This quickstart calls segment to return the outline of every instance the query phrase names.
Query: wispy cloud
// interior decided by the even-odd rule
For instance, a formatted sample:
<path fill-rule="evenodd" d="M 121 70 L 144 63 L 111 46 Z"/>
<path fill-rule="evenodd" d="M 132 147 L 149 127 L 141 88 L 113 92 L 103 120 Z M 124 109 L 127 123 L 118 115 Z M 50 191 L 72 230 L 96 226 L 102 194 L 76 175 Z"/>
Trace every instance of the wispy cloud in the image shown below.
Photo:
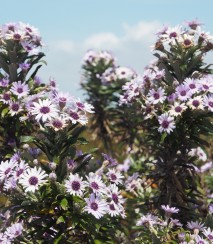
<path fill-rule="evenodd" d="M 48 48 L 47 55 L 48 66 L 40 72 L 46 81 L 50 75 L 55 77 L 59 84 L 61 90 L 68 91 L 74 95 L 82 96 L 82 91 L 79 90 L 80 86 L 81 72 L 81 61 L 85 53 L 88 49 L 103 50 L 111 50 L 117 58 L 118 64 L 134 68 L 137 72 L 142 72 L 145 65 L 147 65 L 152 58 L 152 54 L 150 52 L 150 47 L 154 42 L 155 38 L 155 34 L 162 25 L 160 22 L 156 21 L 148 22 L 142 21 L 132 25 L 125 23 L 121 27 L 123 31 L 121 35 L 111 32 L 101 32 L 93 34 L 78 42 L 71 40 L 58 40 L 47 43 Z"/>

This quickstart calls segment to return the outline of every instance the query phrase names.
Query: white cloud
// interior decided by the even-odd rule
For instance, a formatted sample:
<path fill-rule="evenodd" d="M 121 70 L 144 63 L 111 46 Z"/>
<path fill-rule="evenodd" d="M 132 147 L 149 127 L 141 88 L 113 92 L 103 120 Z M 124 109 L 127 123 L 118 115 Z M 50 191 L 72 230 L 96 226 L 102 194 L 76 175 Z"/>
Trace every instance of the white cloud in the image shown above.
<path fill-rule="evenodd" d="M 119 37 L 118 37 L 113 33 L 107 32 L 103 33 L 98 33 L 91 36 L 87 38 L 86 39 L 83 43 L 83 45 L 87 48 L 105 48 L 107 49 L 112 48 L 117 46 L 120 41 Z"/>
<path fill-rule="evenodd" d="M 148 22 L 141 21 L 134 25 L 124 24 L 123 27 L 123 34 L 119 35 L 111 32 L 102 32 L 91 35 L 84 39 L 78 42 L 75 42 L 71 40 L 59 40 L 47 42 L 48 49 L 46 54 L 48 66 L 41 70 L 41 77 L 47 81 L 50 76 L 55 77 L 59 84 L 61 90 L 69 92 L 74 96 L 82 96 L 83 92 L 80 88 L 81 70 L 81 61 L 85 53 L 88 49 L 105 50 L 109 50 L 116 56 L 118 65 L 131 67 L 140 73 L 142 73 L 144 67 L 154 58 L 150 52 L 150 46 L 154 44 L 155 38 L 155 34 L 162 25 L 158 21 Z"/>
<path fill-rule="evenodd" d="M 154 35 L 157 31 L 162 25 L 160 22 L 156 21 L 150 22 L 146 22 L 142 21 L 134 25 L 130 26 L 129 24 L 124 24 L 124 29 L 126 32 L 126 38 L 131 41 L 132 40 L 137 41 L 141 41 L 146 42 L 154 39 Z"/>
<path fill-rule="evenodd" d="M 75 51 L 76 47 L 76 46 L 75 42 L 74 42 L 70 40 L 57 40 L 59 41 L 52 42 L 48 45 L 49 49 L 58 51 L 62 51 L 68 53 L 73 53 Z"/>

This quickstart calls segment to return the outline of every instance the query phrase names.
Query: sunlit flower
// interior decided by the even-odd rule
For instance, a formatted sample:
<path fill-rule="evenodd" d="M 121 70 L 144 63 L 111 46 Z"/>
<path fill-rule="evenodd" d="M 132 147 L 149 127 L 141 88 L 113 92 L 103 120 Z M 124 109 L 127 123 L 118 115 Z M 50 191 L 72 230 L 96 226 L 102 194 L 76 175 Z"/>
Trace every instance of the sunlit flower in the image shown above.
<path fill-rule="evenodd" d="M 75 100 L 75 103 L 78 109 L 82 111 L 90 113 L 94 113 L 93 109 L 95 108 L 90 104 L 88 103 L 82 103 L 79 98 L 76 102 Z"/>
<path fill-rule="evenodd" d="M 208 94 L 210 95 L 204 96 L 203 101 L 204 108 L 205 107 L 207 107 L 209 111 L 210 110 L 212 113 L 213 111 L 213 94 Z"/>
<path fill-rule="evenodd" d="M 92 172 L 90 172 L 88 177 L 87 175 L 86 177 L 88 181 L 86 184 L 91 188 L 94 193 L 99 193 L 99 194 L 101 193 L 106 194 L 106 186 L 103 182 L 100 176 Z"/>
<path fill-rule="evenodd" d="M 0 95 L 0 101 L 1 101 L 5 104 L 9 104 L 11 101 L 11 93 L 9 92 L 5 92 L 1 94 Z"/>
<path fill-rule="evenodd" d="M 21 160 L 16 166 L 13 172 L 13 176 L 16 178 L 20 178 L 20 176 L 24 173 L 27 168 L 29 168 L 29 165 L 23 160 Z"/>
<path fill-rule="evenodd" d="M 188 86 L 189 85 L 180 84 L 182 85 L 177 86 L 176 89 L 176 94 L 177 98 L 181 101 L 185 101 L 191 97 L 192 93 Z"/>
<path fill-rule="evenodd" d="M 61 109 L 63 108 L 71 102 L 72 100 L 71 96 L 67 93 L 61 92 L 56 91 L 53 97 L 54 100 L 57 104 L 58 102 L 58 104 Z"/>
<path fill-rule="evenodd" d="M 194 45 L 194 40 L 193 36 L 192 36 L 188 34 L 184 34 L 182 35 L 178 38 L 178 42 L 182 45 L 183 48 L 188 48 Z"/>
<path fill-rule="evenodd" d="M 86 182 L 84 182 L 82 177 L 81 177 L 77 174 L 70 174 L 68 180 L 65 181 L 65 185 L 67 192 L 71 194 L 71 195 L 82 196 L 83 194 L 83 192 L 86 186 Z"/>
<path fill-rule="evenodd" d="M 33 168 L 28 168 L 20 177 L 18 182 L 22 185 L 26 192 L 30 191 L 31 192 L 35 192 L 39 187 L 47 182 L 47 180 L 45 179 L 47 176 L 47 175 L 41 168 L 37 168 L 35 167 Z"/>
<path fill-rule="evenodd" d="M 132 69 L 125 67 L 118 67 L 115 69 L 115 73 L 118 79 L 125 79 L 129 80 L 133 78 L 135 74 L 135 73 Z"/>
<path fill-rule="evenodd" d="M 163 40 L 163 42 L 172 44 L 172 45 L 176 44 L 176 41 L 180 36 L 183 32 L 182 27 L 180 26 L 177 26 L 173 27 L 167 27 L 169 28 L 165 31 L 166 32 L 159 37 Z"/>
<path fill-rule="evenodd" d="M 121 194 L 121 192 L 115 184 L 111 184 L 108 188 L 107 191 L 108 189 L 107 195 L 110 199 L 110 201 L 113 201 L 116 205 L 120 205 L 124 203 L 124 200 Z"/>
<path fill-rule="evenodd" d="M 4 185 L 3 189 L 4 187 L 4 190 L 8 191 L 11 190 L 16 189 L 17 185 L 17 178 L 13 176 L 11 177 L 10 177 L 6 179 L 5 180 Z"/>
<path fill-rule="evenodd" d="M 213 232 L 209 227 L 208 229 L 204 229 L 203 231 L 203 235 L 205 235 L 208 239 L 209 240 L 213 242 Z"/>
<path fill-rule="evenodd" d="M 22 105 L 18 102 L 14 102 L 10 101 L 9 106 L 9 114 L 10 112 L 11 116 L 14 116 L 18 114 L 22 111 L 23 111 L 23 109 Z"/>
<path fill-rule="evenodd" d="M 150 103 L 156 104 L 160 102 L 160 103 L 164 103 L 163 102 L 166 98 L 165 91 L 164 89 L 160 87 L 161 88 L 156 89 L 158 90 L 152 89 L 151 89 L 148 95 L 148 99 Z"/>
<path fill-rule="evenodd" d="M 170 110 L 168 111 L 169 115 L 176 117 L 177 116 L 181 115 L 187 108 L 187 106 L 183 103 L 178 102 L 174 102 L 174 103 L 175 104 L 170 106 Z"/>
<path fill-rule="evenodd" d="M 68 124 L 68 118 L 62 115 L 58 116 L 55 118 L 51 118 L 46 124 L 45 122 L 45 126 L 53 128 L 56 131 L 58 131 L 63 129 L 68 126 L 69 122 Z"/>
<path fill-rule="evenodd" d="M 196 235 L 195 238 L 196 244 L 209 244 L 209 242 L 201 237 L 202 236 Z"/>
<path fill-rule="evenodd" d="M 106 175 L 108 176 L 109 180 L 113 183 L 117 185 L 118 184 L 122 184 L 122 180 L 124 177 L 120 172 L 116 172 L 114 168 L 113 169 L 109 169 Z"/>
<path fill-rule="evenodd" d="M 108 206 L 107 204 L 108 208 L 107 213 L 112 217 L 120 215 L 120 211 L 118 205 L 116 205 L 112 200 L 109 204 L 108 202 Z"/>
<path fill-rule="evenodd" d="M 5 162 L 2 161 L 0 165 L 0 180 L 2 181 L 6 178 L 7 178 L 12 175 L 13 171 L 17 164 L 18 163 L 12 160 L 7 161 L 9 160 L 5 161 Z"/>
<path fill-rule="evenodd" d="M 35 119 L 39 122 L 41 119 L 44 123 L 45 122 L 54 118 L 58 116 L 58 110 L 56 106 L 48 99 L 43 100 L 39 99 L 38 102 L 33 102 L 33 107 L 31 107 L 30 112 L 33 115 L 35 115 Z"/>
<path fill-rule="evenodd" d="M 167 113 L 165 113 L 163 114 L 158 117 L 158 121 L 160 125 L 160 128 L 159 126 L 158 131 L 162 133 L 163 132 L 167 132 L 169 134 L 172 132 L 175 127 L 175 125 L 174 118 L 168 115 L 170 114 Z"/>
<path fill-rule="evenodd" d="M 68 117 L 74 125 L 75 124 L 78 122 L 83 125 L 86 125 L 88 121 L 88 119 L 85 113 L 81 111 L 78 111 L 71 109 L 68 111 Z"/>
<path fill-rule="evenodd" d="M 188 102 L 187 103 L 188 106 L 193 110 L 199 110 L 197 109 L 202 110 L 204 109 L 203 102 L 203 97 L 201 96 L 195 96 L 197 97 L 190 98 Z"/>
<path fill-rule="evenodd" d="M 95 196 L 95 194 L 91 194 L 90 197 L 85 199 L 85 200 L 87 204 L 84 209 L 85 213 L 86 212 L 91 214 L 96 217 L 95 218 L 99 219 L 106 214 L 108 209 L 107 204 L 105 201 L 100 198 L 100 196 Z"/>
<path fill-rule="evenodd" d="M 204 77 L 198 81 L 200 85 L 200 90 L 205 91 L 203 92 L 208 92 L 213 93 L 213 75 L 208 75 Z"/>
<path fill-rule="evenodd" d="M 9 227 L 7 229 L 4 234 L 5 235 L 11 239 L 14 239 L 19 236 L 22 235 L 23 229 L 23 224 L 21 223 L 15 223 L 13 224 Z"/>

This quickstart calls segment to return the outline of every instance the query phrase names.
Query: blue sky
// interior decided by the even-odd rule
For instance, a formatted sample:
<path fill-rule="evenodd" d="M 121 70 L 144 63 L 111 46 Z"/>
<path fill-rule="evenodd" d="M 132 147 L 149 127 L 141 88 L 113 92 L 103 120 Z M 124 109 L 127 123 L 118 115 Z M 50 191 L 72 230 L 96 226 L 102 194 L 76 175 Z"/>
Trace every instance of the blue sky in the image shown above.
<path fill-rule="evenodd" d="M 38 28 L 42 36 L 46 58 L 48 65 L 42 68 L 39 74 L 46 83 L 50 77 L 54 77 L 57 81 L 61 90 L 66 91 L 75 96 L 82 96 L 82 92 L 79 85 L 81 77 L 81 60 L 86 50 L 93 48 L 98 50 L 103 49 L 110 50 L 117 58 L 118 64 L 131 67 L 142 73 L 144 66 L 152 60 L 152 55 L 150 52 L 150 46 L 154 43 L 155 37 L 154 35 L 163 24 L 174 25 L 181 24 L 186 20 L 191 20 L 196 18 L 205 24 L 204 29 L 213 35 L 213 23 L 212 18 L 213 0 L 109 0 L 38 0 L 34 1 L 24 0 L 19 1 L 13 0 L 1 2 L 1 24 L 19 21 L 25 22 Z M 213 60 L 212 54 L 207 61 Z"/>

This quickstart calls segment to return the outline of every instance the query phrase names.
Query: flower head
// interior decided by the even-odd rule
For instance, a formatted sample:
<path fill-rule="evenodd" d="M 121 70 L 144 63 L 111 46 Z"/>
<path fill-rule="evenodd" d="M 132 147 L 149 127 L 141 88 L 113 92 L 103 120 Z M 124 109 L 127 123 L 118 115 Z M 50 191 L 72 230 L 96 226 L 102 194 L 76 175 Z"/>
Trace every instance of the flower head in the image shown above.
<path fill-rule="evenodd" d="M 116 172 L 114 168 L 113 169 L 109 169 L 106 175 L 108 176 L 109 180 L 113 183 L 117 185 L 118 184 L 122 184 L 122 180 L 124 177 L 120 172 Z"/>
<path fill-rule="evenodd" d="M 174 118 L 168 115 L 170 114 L 167 113 L 165 113 L 163 114 L 158 117 L 158 121 L 160 125 L 160 128 L 159 126 L 158 131 L 162 133 L 163 132 L 167 132 L 169 134 L 172 132 L 175 127 L 175 125 Z"/>
<path fill-rule="evenodd" d="M 169 205 L 162 205 L 161 208 L 166 212 L 164 213 L 169 214 L 178 213 L 179 211 L 180 210 L 174 207 L 170 207 Z"/>
<path fill-rule="evenodd" d="M 166 98 L 165 92 L 163 88 L 159 87 L 161 88 L 156 89 L 158 90 L 152 89 L 151 89 L 148 95 L 148 99 L 150 103 L 156 104 L 159 103 L 163 103 L 163 102 Z"/>
<path fill-rule="evenodd" d="M 83 192 L 86 186 L 86 183 L 84 182 L 82 177 L 81 177 L 77 174 L 70 174 L 68 180 L 65 181 L 65 185 L 67 192 L 71 194 L 71 195 L 82 196 L 83 194 Z"/>
<path fill-rule="evenodd" d="M 87 204 L 84 209 L 84 211 L 89 213 L 95 216 L 95 218 L 99 219 L 100 218 L 105 214 L 106 214 L 108 209 L 107 204 L 105 201 L 100 198 L 100 196 L 95 196 L 95 195 L 93 192 L 88 199 L 87 197 L 85 200 Z"/>
<path fill-rule="evenodd" d="M 54 118 L 58 116 L 58 110 L 55 104 L 51 103 L 53 102 L 48 99 L 44 99 L 44 100 L 39 99 L 38 102 L 33 102 L 33 107 L 31 107 L 29 112 L 33 115 L 35 115 L 35 119 L 39 122 L 41 119 L 44 123 L 45 122 Z"/>
<path fill-rule="evenodd" d="M 190 229 L 195 230 L 196 229 L 202 231 L 204 230 L 204 224 L 200 222 L 200 223 L 197 221 L 193 222 L 195 221 L 189 221 L 191 222 L 187 222 L 187 227 Z"/>
<path fill-rule="evenodd" d="M 88 182 L 86 184 L 91 188 L 94 193 L 95 193 L 102 194 L 100 193 L 106 194 L 106 187 L 102 180 L 100 176 L 95 174 L 96 173 L 90 172 L 88 177 L 87 175 L 87 178 Z"/>
<path fill-rule="evenodd" d="M 39 187 L 47 182 L 47 180 L 45 179 L 47 176 L 47 175 L 41 168 L 37 168 L 35 167 L 33 168 L 28 168 L 20 177 L 18 182 L 22 185 L 26 192 L 30 191 L 31 192 L 35 192 Z"/>

